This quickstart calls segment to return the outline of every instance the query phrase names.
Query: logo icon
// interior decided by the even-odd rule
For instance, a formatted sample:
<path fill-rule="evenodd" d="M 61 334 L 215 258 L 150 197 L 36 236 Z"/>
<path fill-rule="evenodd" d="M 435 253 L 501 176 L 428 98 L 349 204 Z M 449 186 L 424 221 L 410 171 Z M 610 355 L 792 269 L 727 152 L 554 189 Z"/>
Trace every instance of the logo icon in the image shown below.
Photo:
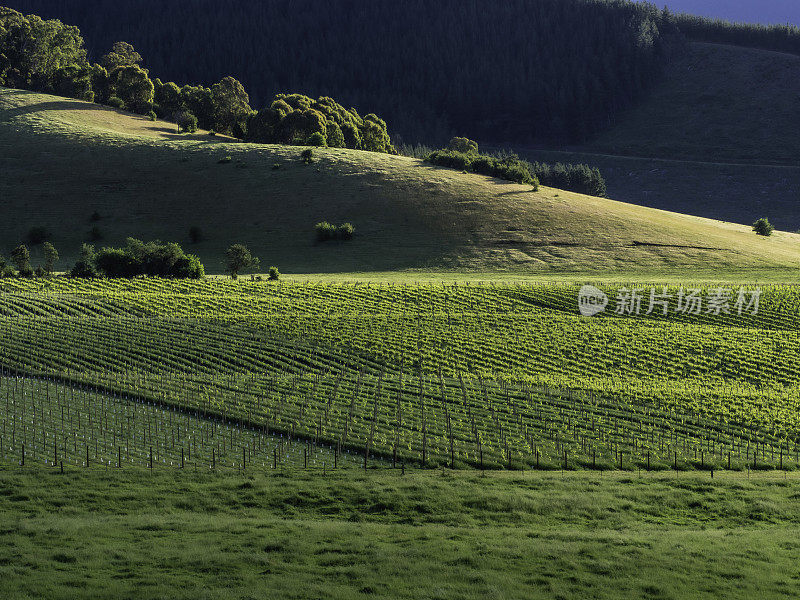
<path fill-rule="evenodd" d="M 581 286 L 578 296 L 578 307 L 581 315 L 588 317 L 596 315 L 604 311 L 608 303 L 608 297 L 603 291 L 594 286 L 588 285 Z"/>

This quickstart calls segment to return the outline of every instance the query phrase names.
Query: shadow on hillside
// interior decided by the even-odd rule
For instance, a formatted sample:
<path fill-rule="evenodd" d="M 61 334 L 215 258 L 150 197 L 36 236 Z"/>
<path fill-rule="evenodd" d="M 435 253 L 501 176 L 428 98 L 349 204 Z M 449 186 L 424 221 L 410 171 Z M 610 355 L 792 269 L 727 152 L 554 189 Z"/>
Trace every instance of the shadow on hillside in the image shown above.
<path fill-rule="evenodd" d="M 516 190 L 512 191 L 500 192 L 496 196 L 504 196 L 513 195 L 526 194 L 530 193 L 530 190 Z M 514 183 L 503 180 L 498 181 L 494 181 L 494 183 L 503 184 Z"/>
<path fill-rule="evenodd" d="M 207 133 L 198 133 L 190 134 L 177 132 L 177 125 L 171 123 L 167 121 L 162 121 L 160 125 L 151 125 L 143 127 L 148 131 L 157 134 L 163 139 L 176 140 L 184 140 L 200 141 L 208 143 L 232 143 L 240 141 L 235 138 L 218 134 L 212 137 Z"/>
<path fill-rule="evenodd" d="M 75 100 L 64 100 L 62 101 L 44 102 L 6 109 L 0 110 L 0 122 L 8 121 L 18 116 L 49 110 L 108 110 L 108 107 Z"/>

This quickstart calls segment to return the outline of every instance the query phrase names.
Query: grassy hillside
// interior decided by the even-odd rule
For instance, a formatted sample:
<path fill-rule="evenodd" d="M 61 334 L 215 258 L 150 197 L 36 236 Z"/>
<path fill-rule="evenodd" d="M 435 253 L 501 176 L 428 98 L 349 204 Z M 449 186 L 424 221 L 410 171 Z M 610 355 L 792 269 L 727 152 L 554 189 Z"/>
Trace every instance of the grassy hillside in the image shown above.
<path fill-rule="evenodd" d="M 105 237 L 99 244 L 118 244 L 128 235 L 187 243 L 189 227 L 200 226 L 207 239 L 187 249 L 201 256 L 210 272 L 220 272 L 223 249 L 233 242 L 249 243 L 265 264 L 275 264 L 288 273 L 415 269 L 514 270 L 524 272 L 655 270 L 672 267 L 761 268 L 797 268 L 800 264 L 800 236 L 781 232 L 766 240 L 754 235 L 747 226 L 718 222 L 545 188 L 534 194 L 529 187 L 428 165 L 416 159 L 340 149 L 315 150 L 317 160 L 311 165 L 302 165 L 297 147 L 244 144 L 208 135 L 177 136 L 172 125 L 78 101 L 15 90 L 0 90 L 0 161 L 5 176 L 0 182 L 4 203 L 0 231 L 3 253 L 21 241 L 32 226 L 46 226 L 68 265 L 94 225 Z M 353 222 L 357 237 L 346 245 L 315 245 L 312 228 L 320 220 Z M 95 210 L 102 216 L 97 224 L 89 221 Z M 219 164 L 228 155 L 232 162 Z"/>
<path fill-rule="evenodd" d="M 735 160 L 763 163 L 777 162 L 798 165 L 800 161 L 800 139 L 796 134 L 800 121 L 800 56 L 740 47 L 696 42 L 689 44 L 686 54 L 672 63 L 661 81 L 648 93 L 649 97 L 631 110 L 619 116 L 616 124 L 588 145 L 591 150 L 616 154 L 721 162 Z"/>

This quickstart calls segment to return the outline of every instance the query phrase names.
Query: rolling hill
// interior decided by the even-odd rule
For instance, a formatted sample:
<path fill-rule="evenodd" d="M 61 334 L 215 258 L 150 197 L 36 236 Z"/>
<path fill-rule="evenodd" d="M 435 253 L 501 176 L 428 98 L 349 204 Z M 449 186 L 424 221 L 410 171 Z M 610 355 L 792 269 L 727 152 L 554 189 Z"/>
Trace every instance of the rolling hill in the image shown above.
<path fill-rule="evenodd" d="M 122 243 L 127 236 L 182 242 L 203 259 L 209 272 L 220 272 L 223 249 L 233 242 L 247 243 L 266 262 L 292 273 L 371 271 L 403 269 L 511 271 L 523 273 L 594 272 L 683 269 L 794 269 L 800 266 L 800 235 L 778 232 L 770 238 L 757 237 L 747 226 L 710 220 L 546 188 L 533 192 L 530 187 L 433 166 L 412 158 L 341 149 L 314 149 L 316 161 L 304 166 L 298 147 L 250 144 L 200 133 L 189 136 L 176 134 L 173 125 L 89 103 L 25 91 L 0 89 L 0 191 L 4 212 L 0 230 L 4 253 L 21 241 L 33 226 L 47 227 L 63 256 L 62 267 L 72 263 L 93 226 L 103 235 L 98 245 Z M 352 222 L 358 230 L 354 241 L 340 245 L 314 244 L 313 225 L 319 221 Z M 189 227 L 201 227 L 205 239 L 196 245 L 187 244 Z M 101 220 L 90 222 L 95 211 Z"/>

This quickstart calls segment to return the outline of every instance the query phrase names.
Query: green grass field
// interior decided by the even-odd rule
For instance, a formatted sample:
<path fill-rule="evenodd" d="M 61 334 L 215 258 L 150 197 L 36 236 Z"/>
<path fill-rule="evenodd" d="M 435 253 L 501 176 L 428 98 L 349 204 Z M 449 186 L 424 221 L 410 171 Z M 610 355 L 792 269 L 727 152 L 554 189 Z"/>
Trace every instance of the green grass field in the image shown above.
<path fill-rule="evenodd" d="M 130 469 L 53 469 L 26 467 L 0 468 L 0 568 L 4 598 L 292 598 L 564 598 L 794 598 L 800 583 L 797 558 L 800 517 L 796 476 L 763 473 L 710 475 L 492 473 L 393 471 L 311 473 L 301 470 L 272 475 Z"/>
<path fill-rule="evenodd" d="M 15 90 L 0 91 L 0 156 L 5 176 L 0 182 L 6 217 L 0 223 L 0 237 L 6 254 L 35 226 L 47 227 L 62 255 L 61 269 L 71 265 L 93 226 L 104 236 L 99 244 L 122 244 L 127 236 L 178 241 L 202 258 L 209 273 L 221 273 L 224 249 L 233 242 L 247 243 L 266 265 L 274 265 L 288 273 L 418 270 L 457 272 L 507 271 L 525 275 L 570 272 L 622 273 L 715 266 L 717 270 L 753 269 L 794 271 L 800 268 L 800 235 L 778 232 L 766 240 L 753 234 L 748 226 L 708 220 L 546 188 L 534 193 L 526 186 L 432 166 L 415 159 L 342 149 L 318 150 L 315 164 L 301 164 L 299 148 L 235 143 L 228 139 L 198 135 L 183 137 L 173 133 L 170 125 L 83 102 Z M 313 225 L 322 220 L 353 223 L 358 231 L 351 242 L 332 246 L 314 243 Z M 191 226 L 201 227 L 206 239 L 195 245 L 187 244 Z M 102 218 L 94 223 L 89 220 L 95 210 Z M 233 158 L 229 164 L 217 163 L 225 155 Z"/>

